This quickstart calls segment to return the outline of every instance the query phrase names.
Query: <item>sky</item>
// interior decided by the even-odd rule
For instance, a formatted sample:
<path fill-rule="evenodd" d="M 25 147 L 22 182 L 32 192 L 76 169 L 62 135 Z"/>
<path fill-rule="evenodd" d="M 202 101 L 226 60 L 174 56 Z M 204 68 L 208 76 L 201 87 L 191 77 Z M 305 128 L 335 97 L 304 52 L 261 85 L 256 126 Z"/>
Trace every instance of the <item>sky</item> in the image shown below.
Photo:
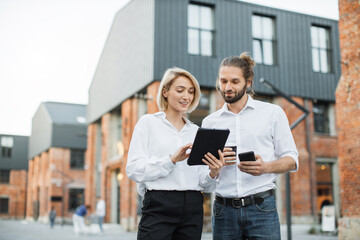
<path fill-rule="evenodd" d="M 31 132 L 31 122 L 34 115 L 41 102 L 51 101 L 84 104 L 88 103 L 88 90 L 94 74 L 115 14 L 130 0 L 0 0 L 0 134 L 23 135 L 29 136 Z M 338 0 L 243 0 L 248 2 L 323 17 L 338 20 Z"/>

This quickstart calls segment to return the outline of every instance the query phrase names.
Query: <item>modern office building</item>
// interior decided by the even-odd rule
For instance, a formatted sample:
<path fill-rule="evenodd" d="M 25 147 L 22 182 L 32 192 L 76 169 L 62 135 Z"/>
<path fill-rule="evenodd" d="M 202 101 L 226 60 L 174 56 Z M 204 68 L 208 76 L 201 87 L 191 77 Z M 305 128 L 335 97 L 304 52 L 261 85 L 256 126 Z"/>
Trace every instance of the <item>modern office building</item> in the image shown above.
<path fill-rule="evenodd" d="M 318 223 L 322 206 L 332 203 L 336 208 L 336 216 L 339 217 L 339 196 L 338 157 L 334 107 L 335 101 L 335 89 L 341 74 L 338 21 L 231 0 L 209 0 L 187 1 L 165 0 L 132 0 L 117 13 L 110 31 L 89 90 L 89 103 L 87 107 L 88 137 L 86 164 L 86 187 L 85 191 L 86 203 L 95 206 L 95 196 L 102 196 L 107 204 L 106 222 L 119 222 L 127 229 L 135 229 L 140 211 L 141 199 L 137 193 L 135 183 L 126 176 L 125 169 L 129 145 L 134 127 L 140 116 L 157 111 L 155 98 L 161 78 L 166 69 L 173 66 L 184 68 L 196 76 L 201 86 L 202 96 L 198 108 L 188 116 L 190 120 L 200 125 L 203 118 L 221 107 L 223 102 L 215 88 L 218 66 L 224 57 L 238 55 L 245 51 L 250 53 L 257 63 L 254 80 L 255 98 L 280 105 L 285 110 L 291 125 L 304 113 L 258 80 L 263 78 L 304 107 L 311 113 L 292 130 L 300 155 L 299 159 L 300 165 L 299 171 L 291 174 L 291 202 L 293 223 Z M 284 176 L 278 178 L 276 195 L 281 222 L 285 222 L 285 183 Z M 211 211 L 211 195 L 205 194 L 205 227 L 209 226 Z"/>
<path fill-rule="evenodd" d="M 84 166 L 87 136 L 86 111 L 86 105 L 74 104 L 55 102 L 42 102 L 33 117 L 31 134 L 29 143 L 28 166 L 27 208 L 26 215 L 27 219 L 33 219 L 42 222 L 48 222 L 48 214 L 53 206 L 57 213 L 57 220 L 64 221 L 71 219 L 72 214 L 76 207 L 84 202 L 85 176 Z"/>

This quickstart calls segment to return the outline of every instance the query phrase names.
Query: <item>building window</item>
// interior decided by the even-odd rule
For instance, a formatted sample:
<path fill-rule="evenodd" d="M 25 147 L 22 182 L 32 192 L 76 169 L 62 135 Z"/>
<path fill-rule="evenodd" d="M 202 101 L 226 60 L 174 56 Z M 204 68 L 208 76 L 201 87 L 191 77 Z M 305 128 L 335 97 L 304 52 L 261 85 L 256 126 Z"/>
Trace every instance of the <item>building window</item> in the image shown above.
<path fill-rule="evenodd" d="M 274 18 L 257 15 L 252 15 L 252 36 L 253 56 L 256 63 L 268 65 L 276 65 L 276 46 L 275 35 L 276 37 L 275 28 L 275 20 Z"/>
<path fill-rule="evenodd" d="M 331 56 L 330 41 L 330 34 L 329 29 L 323 27 L 313 26 L 311 28 L 311 37 L 312 55 L 312 59 L 313 71 L 327 73 L 331 71 L 331 65 L 330 63 L 331 59 L 330 54 Z"/>
<path fill-rule="evenodd" d="M 1 137 L 1 154 L 3 158 L 11 158 L 12 154 L 12 150 L 14 142 L 13 139 L 13 137 Z"/>
<path fill-rule="evenodd" d="M 70 167 L 74 169 L 84 169 L 84 150 L 71 149 L 71 154 Z"/>
<path fill-rule="evenodd" d="M 191 54 L 205 56 L 214 56 L 214 11 L 212 7 L 192 3 L 188 5 L 188 53 Z"/>
<path fill-rule="evenodd" d="M 82 204 L 84 204 L 84 189 L 69 189 L 69 211 L 73 211 L 79 206 Z"/>
<path fill-rule="evenodd" d="M 317 101 L 313 103 L 314 126 L 315 132 L 318 133 L 324 134 L 328 134 L 330 133 L 329 120 L 329 104 L 324 102 Z"/>
<path fill-rule="evenodd" d="M 3 183 L 8 184 L 10 179 L 10 170 L 0 170 L 0 183 Z"/>
<path fill-rule="evenodd" d="M 9 204 L 9 199 L 7 198 L 0 198 L 0 213 L 3 214 L 7 214 L 8 212 L 9 206 L 8 208 Z"/>

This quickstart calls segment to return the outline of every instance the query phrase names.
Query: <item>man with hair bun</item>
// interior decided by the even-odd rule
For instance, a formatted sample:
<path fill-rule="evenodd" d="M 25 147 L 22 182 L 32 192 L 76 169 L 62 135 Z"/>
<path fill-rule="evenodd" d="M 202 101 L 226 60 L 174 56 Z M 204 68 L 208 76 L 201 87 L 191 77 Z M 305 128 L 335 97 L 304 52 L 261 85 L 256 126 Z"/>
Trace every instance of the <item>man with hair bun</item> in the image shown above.
<path fill-rule="evenodd" d="M 220 63 L 216 85 L 225 102 L 222 108 L 203 119 L 202 127 L 209 128 L 228 128 L 230 132 L 226 145 L 236 147 L 237 154 L 253 151 L 254 161 L 244 161 L 245 159 L 236 155 L 230 158 L 229 151 L 235 151 L 228 148 L 224 148 L 224 155 L 225 165 L 221 170 L 217 180 L 216 195 L 213 210 L 213 240 L 244 239 L 280 239 L 280 225 L 276 207 L 274 192 L 276 188 L 275 182 L 277 174 L 298 170 L 298 152 L 296 148 L 287 117 L 281 107 L 273 104 L 255 100 L 252 97 L 254 93 L 253 88 L 253 79 L 255 62 L 247 53 L 243 53 L 239 56 L 227 57 Z"/>

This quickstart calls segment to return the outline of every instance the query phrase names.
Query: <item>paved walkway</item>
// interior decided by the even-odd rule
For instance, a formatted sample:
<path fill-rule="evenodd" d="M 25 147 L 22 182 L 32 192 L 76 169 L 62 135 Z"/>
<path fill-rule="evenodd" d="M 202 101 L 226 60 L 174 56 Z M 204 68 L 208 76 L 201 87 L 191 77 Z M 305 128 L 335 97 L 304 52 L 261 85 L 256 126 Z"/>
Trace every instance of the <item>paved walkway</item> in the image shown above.
<path fill-rule="evenodd" d="M 57 225 L 52 229 L 47 225 L 36 222 L 32 222 L 12 220 L 0 220 L 0 240 L 76 240 L 74 239 L 83 240 L 136 240 L 136 232 L 127 232 L 122 229 L 120 225 L 114 224 L 104 224 L 104 234 L 100 235 L 99 230 L 97 225 L 91 225 L 89 234 L 76 236 L 71 225 L 67 225 L 61 226 Z M 325 235 L 313 235 L 307 234 L 311 227 L 307 225 L 292 225 L 292 240 L 337 240 L 337 236 Z M 211 233 L 204 233 L 202 239 L 203 240 L 211 240 Z M 282 228 L 282 239 L 286 240 L 286 227 L 285 224 Z"/>

